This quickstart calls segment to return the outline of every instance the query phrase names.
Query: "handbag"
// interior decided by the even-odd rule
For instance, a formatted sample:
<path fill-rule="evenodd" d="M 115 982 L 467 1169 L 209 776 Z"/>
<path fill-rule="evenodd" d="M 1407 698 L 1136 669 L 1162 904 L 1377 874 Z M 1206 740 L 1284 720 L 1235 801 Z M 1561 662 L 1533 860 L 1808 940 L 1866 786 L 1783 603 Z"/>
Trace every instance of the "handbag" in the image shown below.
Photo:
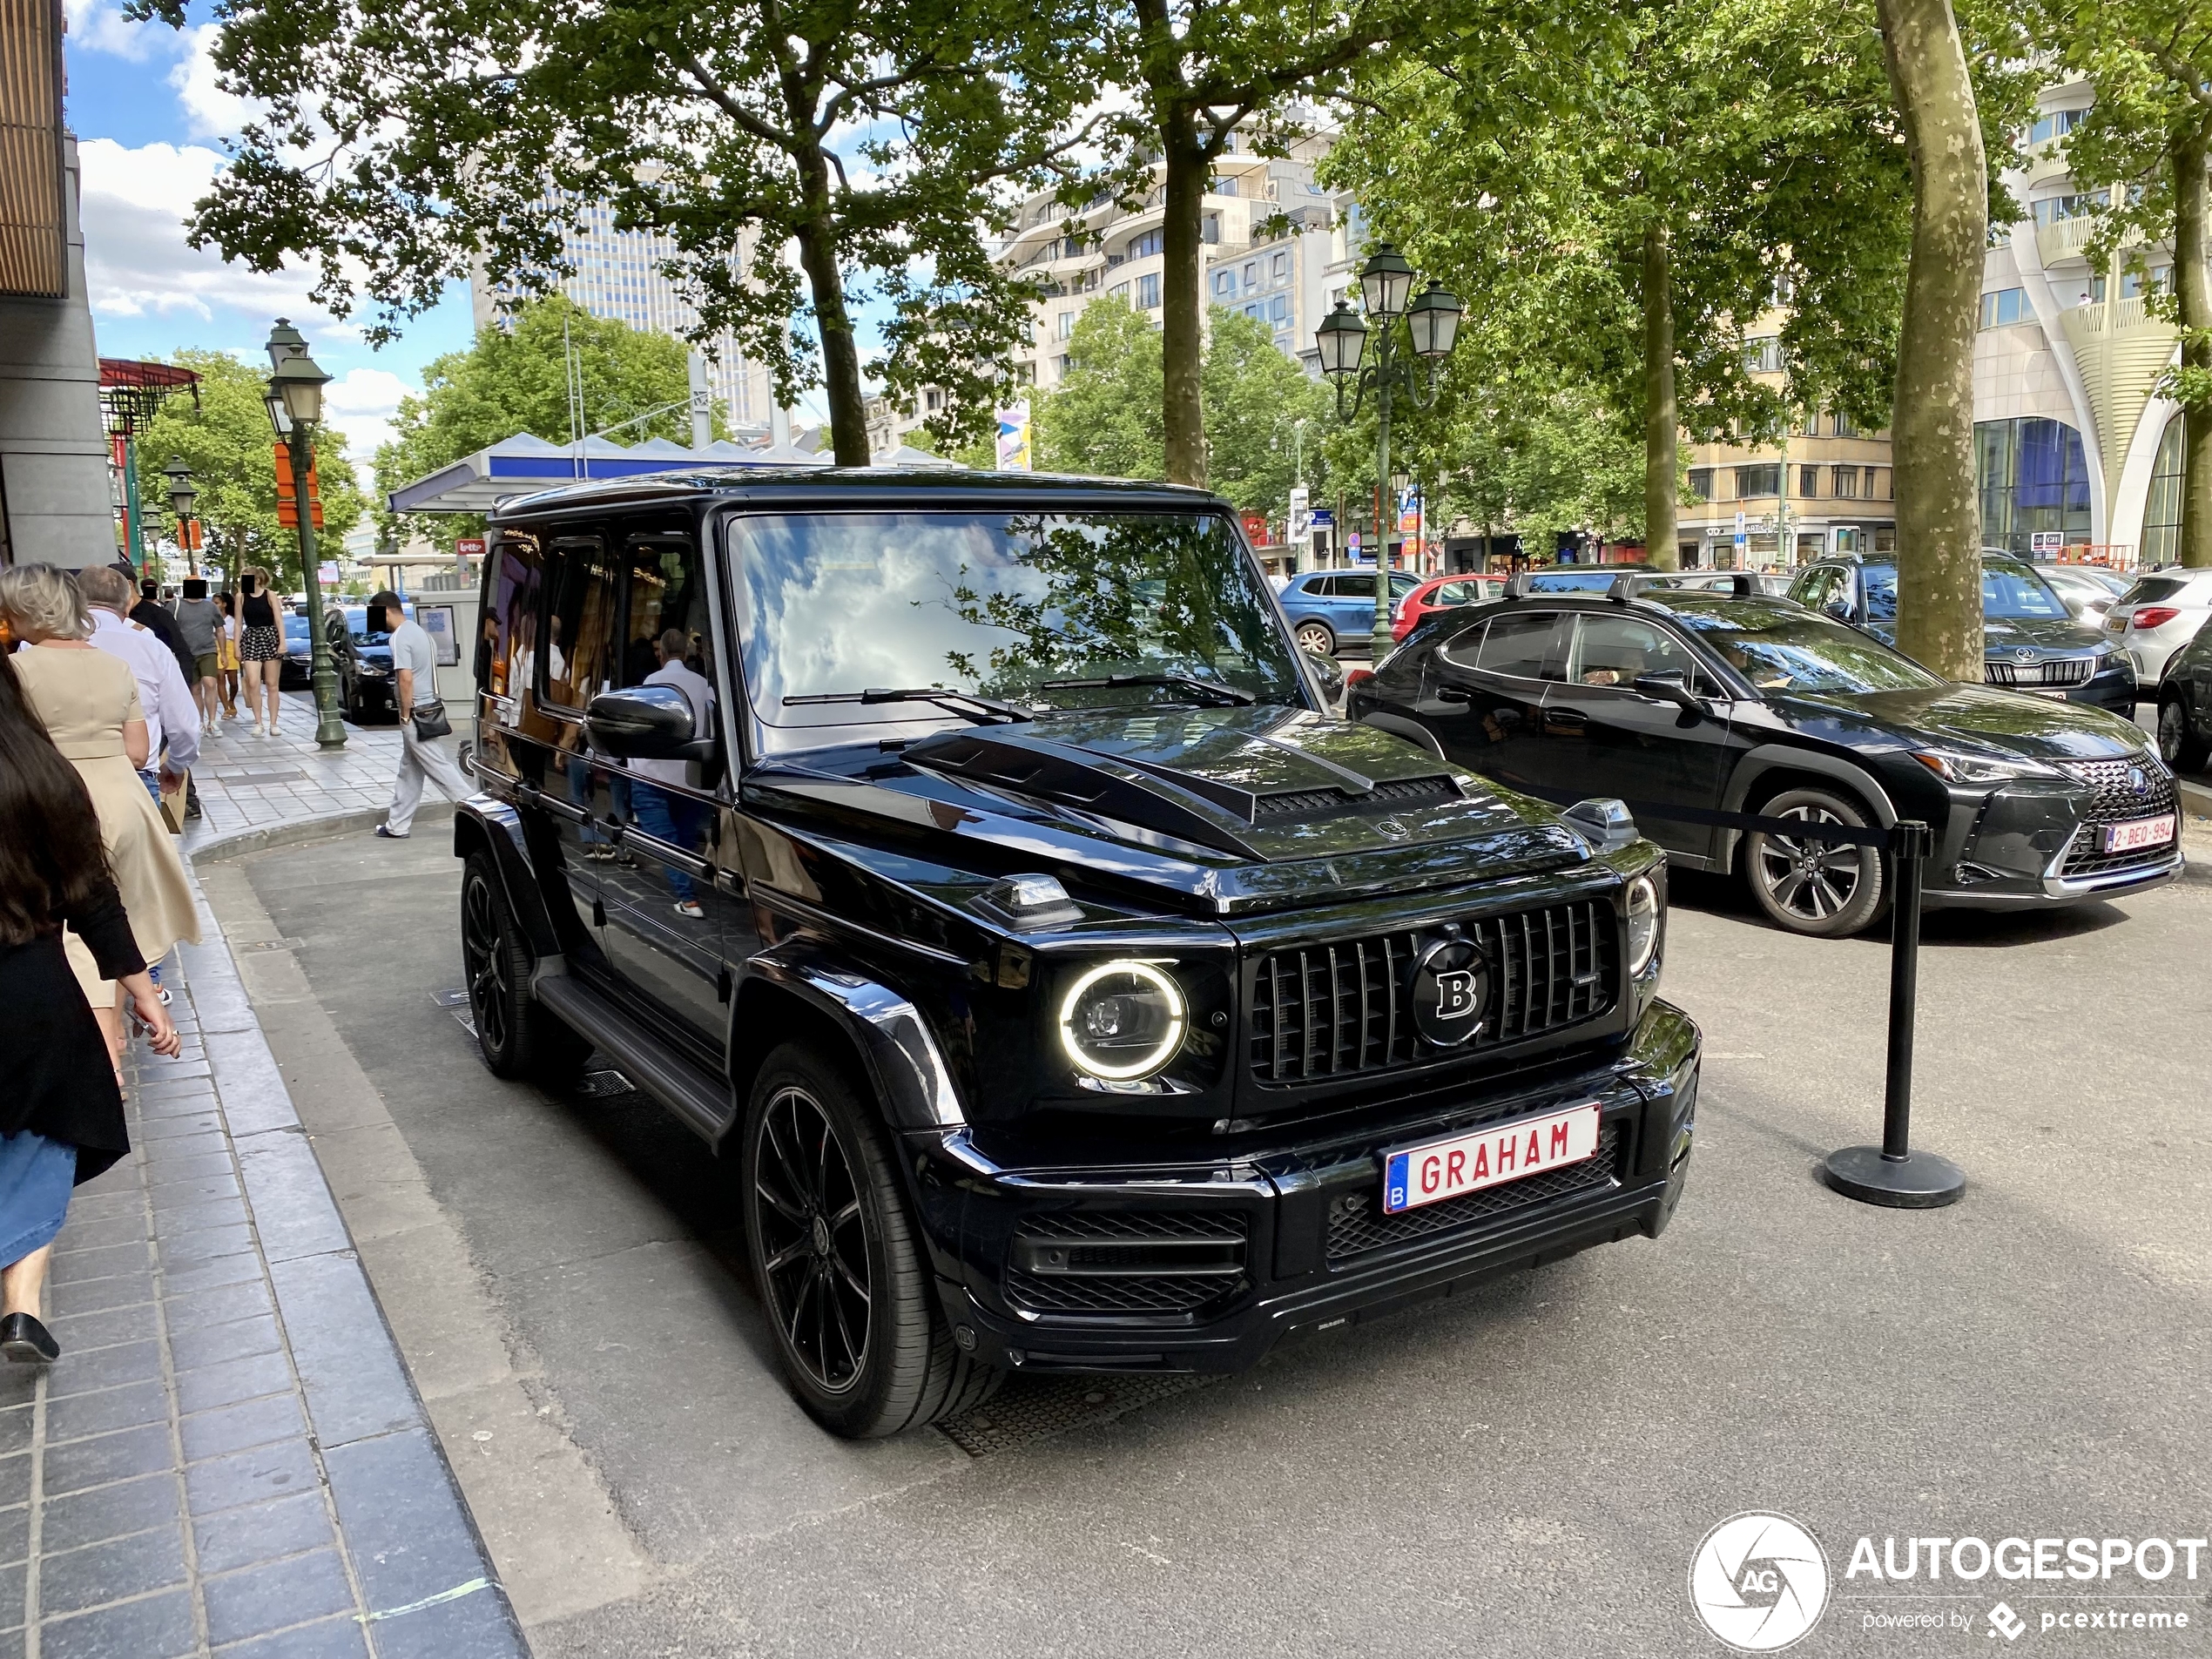
<path fill-rule="evenodd" d="M 416 705 L 412 713 L 414 732 L 419 741 L 427 741 L 451 734 L 453 729 L 448 718 L 443 702 L 440 701 Z"/>

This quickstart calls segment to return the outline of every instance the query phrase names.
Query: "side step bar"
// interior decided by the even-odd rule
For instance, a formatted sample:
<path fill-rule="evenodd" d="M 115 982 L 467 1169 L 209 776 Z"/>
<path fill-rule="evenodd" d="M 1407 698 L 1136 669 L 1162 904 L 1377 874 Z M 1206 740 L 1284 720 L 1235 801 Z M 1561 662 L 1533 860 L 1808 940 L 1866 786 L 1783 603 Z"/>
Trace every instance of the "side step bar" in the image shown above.
<path fill-rule="evenodd" d="M 609 997 L 569 974 L 558 974 L 539 977 L 532 994 L 557 1018 L 611 1056 L 621 1072 L 642 1090 L 657 1099 L 713 1147 L 718 1144 L 737 1117 L 729 1084 L 672 1054 L 640 1032 L 632 1020 Z"/>

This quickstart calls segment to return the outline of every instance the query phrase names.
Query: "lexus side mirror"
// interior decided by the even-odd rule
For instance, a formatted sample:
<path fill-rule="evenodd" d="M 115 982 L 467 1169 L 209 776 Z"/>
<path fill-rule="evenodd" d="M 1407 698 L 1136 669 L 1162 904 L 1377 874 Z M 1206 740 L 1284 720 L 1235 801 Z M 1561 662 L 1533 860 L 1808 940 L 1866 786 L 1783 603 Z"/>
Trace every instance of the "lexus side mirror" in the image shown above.
<path fill-rule="evenodd" d="M 1707 711 L 1703 702 L 1689 691 L 1682 672 L 1670 671 L 1638 676 L 1633 682 L 1632 689 L 1640 695 L 1653 700 L 1671 703 L 1691 715 L 1703 715 Z"/>
<path fill-rule="evenodd" d="M 681 689 L 667 685 L 643 685 L 604 692 L 591 698 L 583 722 L 585 735 L 593 751 L 622 759 L 711 761 L 717 751 L 712 737 L 696 732 L 691 703 Z"/>

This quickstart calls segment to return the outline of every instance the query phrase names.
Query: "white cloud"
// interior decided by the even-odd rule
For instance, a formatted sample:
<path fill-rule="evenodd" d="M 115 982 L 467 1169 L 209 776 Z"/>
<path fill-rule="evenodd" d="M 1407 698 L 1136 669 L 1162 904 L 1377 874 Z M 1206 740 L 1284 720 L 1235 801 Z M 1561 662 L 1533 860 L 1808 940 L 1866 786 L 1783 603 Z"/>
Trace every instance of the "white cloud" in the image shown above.
<path fill-rule="evenodd" d="M 80 49 L 118 56 L 132 62 L 145 62 L 174 34 L 167 26 L 127 20 L 119 8 L 104 0 L 66 0 L 66 26 L 71 42 Z"/>
<path fill-rule="evenodd" d="M 313 277 L 302 269 L 262 273 L 225 263 L 216 251 L 186 246 L 183 221 L 195 201 L 207 192 L 225 158 L 206 147 L 157 143 L 130 149 L 111 139 L 91 138 L 80 145 L 88 285 L 94 313 L 116 317 L 190 314 L 212 322 L 221 309 L 266 318 L 286 314 L 307 329 L 357 334 L 358 329 L 338 324 L 307 298 Z"/>
<path fill-rule="evenodd" d="M 203 24 L 188 32 L 190 53 L 169 71 L 169 84 L 176 90 L 190 137 L 227 140 L 236 137 L 258 108 L 254 102 L 224 91 L 219 85 L 212 52 L 221 31 L 219 24 Z"/>
<path fill-rule="evenodd" d="M 401 396 L 420 390 L 397 374 L 378 368 L 354 368 L 325 389 L 327 423 L 344 434 L 351 456 L 358 463 L 366 464 L 381 444 L 392 435 L 392 421 Z"/>

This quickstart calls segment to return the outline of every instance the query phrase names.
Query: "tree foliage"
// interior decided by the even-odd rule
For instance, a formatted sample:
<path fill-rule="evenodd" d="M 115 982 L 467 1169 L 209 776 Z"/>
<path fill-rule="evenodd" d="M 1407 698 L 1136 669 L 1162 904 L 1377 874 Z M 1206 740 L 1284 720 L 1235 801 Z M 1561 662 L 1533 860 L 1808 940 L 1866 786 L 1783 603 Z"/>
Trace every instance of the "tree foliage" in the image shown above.
<path fill-rule="evenodd" d="M 1038 466 L 1045 470 L 1157 480 L 1168 476 L 1163 404 L 1163 337 L 1143 314 L 1109 300 L 1091 304 L 1080 314 L 1069 345 L 1070 371 L 1058 388 L 1033 401 Z M 1201 362 L 1207 448 L 1213 460 L 1211 486 L 1240 509 L 1279 514 L 1287 507 L 1299 421 L 1305 421 L 1310 452 L 1321 441 L 1326 392 L 1275 347 L 1264 323 L 1216 307 Z"/>
<path fill-rule="evenodd" d="M 200 375 L 197 408 L 188 396 L 167 399 L 136 440 L 140 499 L 152 516 L 167 502 L 166 469 L 172 456 L 181 457 L 192 473 L 196 496 L 192 512 L 202 526 L 204 566 L 214 566 L 227 580 L 247 564 L 267 568 L 287 587 L 300 583 L 297 531 L 278 523 L 273 431 L 263 400 L 267 373 L 223 352 L 186 347 L 167 360 Z M 366 507 L 341 437 L 327 430 L 318 436 L 316 469 L 325 515 L 322 532 L 326 553 L 358 523 Z"/>
<path fill-rule="evenodd" d="M 341 6 L 283 0 L 218 0 L 214 60 L 222 87 L 255 101 L 234 158 L 192 219 L 193 239 L 261 271 L 303 257 L 319 270 L 318 300 L 342 314 L 367 304 L 380 337 L 477 265 L 499 286 L 543 293 L 564 275 L 560 233 L 583 199 L 610 202 L 621 226 L 664 232 L 675 249 L 664 268 L 696 305 L 699 341 L 732 329 L 745 353 L 767 364 L 787 402 L 819 377 L 826 383 L 840 462 L 867 462 L 853 294 L 871 287 L 891 303 L 890 353 L 879 369 L 894 395 L 934 384 L 951 393 L 939 426 L 952 436 L 988 417 L 1022 316 L 1015 284 L 988 257 L 981 233 L 1003 222 L 1019 191 L 1043 183 L 1069 147 L 1068 113 L 1089 94 L 1085 23 L 1009 0 L 752 0 L 707 9 L 684 0 L 350 0 Z M 184 25 L 185 0 L 134 0 L 136 10 Z"/>
<path fill-rule="evenodd" d="M 619 440 L 629 444 L 659 437 L 689 442 L 689 408 L 665 408 L 687 402 L 689 389 L 686 349 L 673 337 L 633 329 L 618 320 L 597 319 L 556 293 L 531 303 L 515 315 L 509 326 L 485 328 L 468 350 L 441 354 L 425 368 L 423 393 L 401 399 L 392 436 L 376 453 L 375 471 L 379 497 L 491 444 L 522 433 L 563 444 L 573 437 L 567 376 L 568 352 L 574 352 L 582 388 L 583 432 L 597 432 L 631 421 Z M 455 536 L 479 533 L 480 516 L 421 516 L 405 525 L 448 549 Z M 717 436 L 725 433 L 718 410 L 715 418 Z"/>

